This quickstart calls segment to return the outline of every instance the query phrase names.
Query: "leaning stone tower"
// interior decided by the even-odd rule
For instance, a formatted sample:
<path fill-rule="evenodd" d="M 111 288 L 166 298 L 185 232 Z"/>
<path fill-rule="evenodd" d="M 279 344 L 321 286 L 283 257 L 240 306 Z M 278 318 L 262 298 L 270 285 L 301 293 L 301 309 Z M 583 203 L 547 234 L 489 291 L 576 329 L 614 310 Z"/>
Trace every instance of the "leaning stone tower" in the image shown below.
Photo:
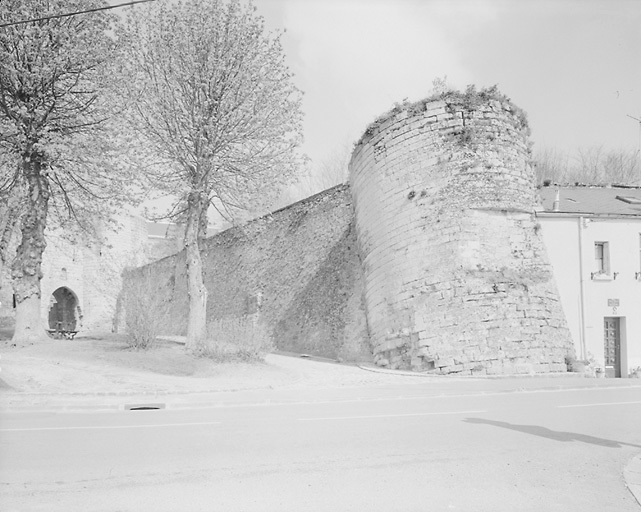
<path fill-rule="evenodd" d="M 411 104 L 400 105 L 371 124 L 355 148 L 350 164 L 350 179 L 354 200 L 358 238 L 364 267 L 366 312 L 375 361 L 380 366 L 436 371 L 440 373 L 495 374 L 566 371 L 565 356 L 575 353 L 534 214 L 538 202 L 530 158 L 527 122 L 524 113 L 494 88 L 480 91 L 469 87 L 466 93 L 452 93 Z"/>

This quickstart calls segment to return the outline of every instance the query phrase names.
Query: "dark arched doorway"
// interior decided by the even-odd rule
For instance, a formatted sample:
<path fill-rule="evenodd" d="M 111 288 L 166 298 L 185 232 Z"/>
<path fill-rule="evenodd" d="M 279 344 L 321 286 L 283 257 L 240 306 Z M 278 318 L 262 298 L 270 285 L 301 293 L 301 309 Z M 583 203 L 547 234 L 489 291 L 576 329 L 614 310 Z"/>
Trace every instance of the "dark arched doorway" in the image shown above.
<path fill-rule="evenodd" d="M 57 331 L 77 331 L 78 323 L 77 315 L 78 307 L 78 300 L 75 294 L 68 287 L 60 287 L 53 292 L 51 301 L 52 305 L 49 311 L 49 329 Z"/>

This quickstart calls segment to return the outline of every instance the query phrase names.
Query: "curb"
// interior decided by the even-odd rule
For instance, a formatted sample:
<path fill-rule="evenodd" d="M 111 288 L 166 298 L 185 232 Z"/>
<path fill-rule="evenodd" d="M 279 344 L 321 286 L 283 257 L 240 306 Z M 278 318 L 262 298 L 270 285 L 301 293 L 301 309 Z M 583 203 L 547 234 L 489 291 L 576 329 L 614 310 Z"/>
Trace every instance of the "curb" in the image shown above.
<path fill-rule="evenodd" d="M 400 370 L 389 369 L 371 366 L 367 366 L 356 364 L 355 366 L 362 370 L 371 372 L 391 375 L 406 376 L 411 377 L 434 378 L 438 378 L 442 379 L 446 378 L 451 379 L 462 379 L 462 376 L 456 376 L 452 377 L 447 375 L 436 374 L 432 374 L 424 372 L 415 372 Z M 470 376 L 472 381 L 475 378 Z"/>
<path fill-rule="evenodd" d="M 641 506 L 641 455 L 637 455 L 631 459 L 624 469 L 623 474 L 626 485 L 640 506 Z"/>
<path fill-rule="evenodd" d="M 267 400 L 257 400 L 244 403 L 237 403 L 214 396 L 211 400 L 207 400 L 208 396 L 215 395 L 267 391 L 269 387 L 248 388 L 217 390 L 166 392 L 115 392 L 93 393 L 69 393 L 65 394 L 47 393 L 16 394 L 10 397 L 0 395 L 4 400 L 0 400 L 0 413 L 16 412 L 73 412 L 122 411 L 142 407 L 151 407 L 161 409 L 174 409 L 241 406 L 260 405 L 271 401 Z M 184 400 L 188 396 L 196 401 Z M 11 403 L 12 398 L 15 402 Z"/>
<path fill-rule="evenodd" d="M 268 386 L 231 389 L 215 389 L 199 391 L 122 392 L 76 393 L 11 393 L 10 395 L 0 394 L 0 413 L 16 412 L 78 412 L 101 411 L 122 411 L 135 407 L 139 408 L 184 409 L 261 406 L 266 405 L 285 405 L 295 403 L 313 403 L 317 401 L 312 397 L 302 400 L 279 396 L 264 397 L 260 396 L 248 396 L 242 397 L 243 393 L 260 393 L 279 390 Z M 599 389 L 641 388 L 641 384 L 621 386 L 598 386 L 604 381 L 592 379 L 593 385 L 561 385 L 563 379 L 558 384 L 548 383 L 544 386 L 535 386 L 531 388 L 519 386 L 495 390 L 475 389 L 467 390 L 464 394 L 475 395 L 544 392 L 571 391 L 585 391 Z M 405 372 L 400 375 L 411 377 L 442 377 L 433 379 L 431 383 L 487 382 L 491 379 L 457 378 L 419 374 Z M 632 485 L 638 485 L 641 497 L 641 461 L 638 466 L 631 466 L 631 472 L 640 474 L 638 481 L 631 479 Z M 363 370 L 397 375 L 397 370 L 371 369 L 364 366 Z M 450 394 L 441 392 L 437 396 L 446 396 Z"/>
<path fill-rule="evenodd" d="M 583 378 L 593 380 L 600 380 L 593 376 L 572 372 L 529 373 L 519 374 L 474 375 L 452 373 L 448 374 L 443 374 L 432 371 L 416 372 L 405 370 L 398 370 L 373 366 L 368 366 L 356 363 L 354 366 L 366 371 L 396 375 L 415 377 L 428 377 L 445 379 L 476 380 L 507 379 L 536 379 L 551 378 L 558 379 Z M 638 386 L 641 387 L 641 382 Z"/>

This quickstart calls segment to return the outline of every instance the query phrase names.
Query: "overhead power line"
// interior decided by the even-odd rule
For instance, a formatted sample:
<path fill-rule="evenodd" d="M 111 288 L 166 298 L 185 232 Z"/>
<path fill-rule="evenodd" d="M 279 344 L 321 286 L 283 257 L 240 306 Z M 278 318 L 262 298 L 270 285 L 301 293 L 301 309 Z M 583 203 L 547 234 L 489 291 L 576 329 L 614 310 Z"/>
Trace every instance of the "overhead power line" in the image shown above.
<path fill-rule="evenodd" d="M 66 13 L 38 18 L 0 24 L 0 28 L 35 22 L 43 21 L 60 18 L 73 16 L 75 15 L 107 10 L 113 9 L 125 6 L 131 6 L 137 4 L 154 1 L 156 0 L 132 0 L 132 1 L 111 6 L 90 9 L 68 13 Z"/>

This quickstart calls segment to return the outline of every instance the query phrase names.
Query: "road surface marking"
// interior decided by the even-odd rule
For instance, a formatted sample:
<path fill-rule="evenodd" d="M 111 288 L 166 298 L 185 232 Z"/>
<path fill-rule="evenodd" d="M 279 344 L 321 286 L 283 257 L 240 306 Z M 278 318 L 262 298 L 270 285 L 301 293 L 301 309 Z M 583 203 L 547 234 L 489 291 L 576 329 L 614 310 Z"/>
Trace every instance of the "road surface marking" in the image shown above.
<path fill-rule="evenodd" d="M 329 399 L 317 400 L 269 400 L 251 403 L 214 402 L 191 404 L 190 409 L 223 408 L 239 408 L 272 407 L 325 404 L 339 404 L 396 401 L 425 400 L 473 397 L 516 396 L 520 394 L 559 393 L 570 393 L 586 391 L 617 391 L 641 388 L 641 385 L 628 385 L 624 386 L 602 387 L 537 389 L 509 389 L 502 391 L 489 392 L 483 391 L 478 392 L 449 394 L 445 393 L 426 395 L 403 395 L 384 397 L 361 397 L 333 400 Z M 184 408 L 169 404 L 168 409 L 175 410 L 180 410 Z"/>
<path fill-rule="evenodd" d="M 485 410 L 474 410 L 470 411 L 437 412 L 416 413 L 400 414 L 374 415 L 346 416 L 325 417 L 299 418 L 299 421 L 337 420 L 361 419 L 384 418 L 409 417 L 421 416 L 444 415 L 471 414 L 483 413 L 488 412 Z"/>
<path fill-rule="evenodd" d="M 218 425 L 222 422 L 194 422 L 190 423 L 176 423 L 154 424 L 130 425 L 100 426 L 77 426 L 55 427 L 44 427 L 22 428 L 4 428 L 0 429 L 0 432 L 16 432 L 39 431 L 75 430 L 84 430 L 119 429 L 142 428 L 170 427 L 214 425 Z"/>
<path fill-rule="evenodd" d="M 637 404 L 641 404 L 641 401 L 629 401 L 625 402 L 609 402 L 601 403 L 581 404 L 563 405 L 555 406 L 558 408 L 569 408 L 586 407 L 601 406 L 618 405 Z"/>

